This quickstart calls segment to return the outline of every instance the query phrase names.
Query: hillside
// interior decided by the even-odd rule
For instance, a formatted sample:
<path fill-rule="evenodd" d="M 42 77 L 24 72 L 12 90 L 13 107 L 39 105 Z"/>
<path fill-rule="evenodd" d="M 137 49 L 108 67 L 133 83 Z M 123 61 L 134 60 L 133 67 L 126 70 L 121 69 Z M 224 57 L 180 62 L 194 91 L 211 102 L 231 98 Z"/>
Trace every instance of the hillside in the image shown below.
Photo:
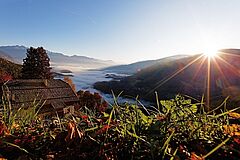
<path fill-rule="evenodd" d="M 0 51 L 0 58 L 2 58 L 13 62 L 14 60 L 12 57 L 2 51 Z"/>
<path fill-rule="evenodd" d="M 102 68 L 110 66 L 116 64 L 112 61 L 108 60 L 102 60 L 91 58 L 84 56 L 76 56 L 78 55 L 69 56 L 62 53 L 58 53 L 50 51 L 47 51 L 48 54 L 50 58 L 51 66 L 54 67 L 61 69 L 71 68 L 82 69 L 87 69 Z M 22 60 L 26 57 L 26 53 L 27 47 L 23 46 L 15 45 L 17 46 L 0 46 L 0 56 L 1 54 L 5 56 L 11 57 L 10 61 L 11 60 L 17 63 L 22 64 Z"/>
<path fill-rule="evenodd" d="M 202 95 L 207 95 L 207 79 L 208 61 L 206 57 L 204 60 L 204 57 L 197 59 L 200 55 L 195 55 L 195 56 L 178 59 L 170 62 L 164 63 L 157 63 L 154 65 L 144 69 L 137 73 L 118 82 L 117 81 L 105 82 L 98 82 L 94 84 L 94 88 L 110 94 L 112 90 L 117 94 L 123 91 L 125 95 L 137 96 L 138 94 L 141 98 L 152 101 L 155 101 L 155 91 L 157 91 L 159 96 L 163 99 L 167 98 L 171 98 L 175 95 L 179 93 L 183 94 L 190 95 L 196 98 L 201 99 Z M 211 72 L 210 74 L 211 80 L 209 83 L 211 84 L 210 88 L 211 92 L 210 92 L 212 100 L 218 100 L 228 96 L 233 100 L 238 100 L 240 96 L 240 79 L 239 75 L 240 67 L 240 50 L 235 50 L 223 50 L 225 53 L 220 54 L 219 57 L 211 60 Z"/>
<path fill-rule="evenodd" d="M 4 74 L 10 74 L 10 75 L 14 77 L 12 78 L 19 78 L 21 73 L 21 70 L 22 66 L 18 64 L 16 64 L 3 58 L 0 58 L 0 76 Z"/>
<path fill-rule="evenodd" d="M 122 74 L 133 74 L 138 72 L 145 68 L 146 68 L 159 63 L 165 63 L 179 59 L 188 56 L 182 55 L 176 55 L 178 56 L 173 56 L 165 58 L 155 60 L 151 60 L 141 61 L 129 64 L 124 65 L 120 65 L 108 67 L 103 69 L 104 70 L 110 72 Z"/>

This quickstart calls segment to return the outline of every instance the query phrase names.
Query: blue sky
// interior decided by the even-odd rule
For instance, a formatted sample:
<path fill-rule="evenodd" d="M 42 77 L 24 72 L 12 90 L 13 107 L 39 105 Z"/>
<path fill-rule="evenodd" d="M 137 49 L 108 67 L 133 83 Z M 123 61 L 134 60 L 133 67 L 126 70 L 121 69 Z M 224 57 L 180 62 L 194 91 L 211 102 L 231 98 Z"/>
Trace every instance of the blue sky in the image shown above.
<path fill-rule="evenodd" d="M 63 53 L 71 55 L 75 54 L 104 59 L 111 59 L 115 61 L 127 63 L 141 60 L 154 59 L 160 58 L 177 54 L 190 54 L 202 52 L 210 49 L 221 48 L 240 48 L 240 0 L 144 0 L 0 0 L 0 45 L 15 45 L 15 44 L 28 46 L 42 46 L 49 50 Z"/>

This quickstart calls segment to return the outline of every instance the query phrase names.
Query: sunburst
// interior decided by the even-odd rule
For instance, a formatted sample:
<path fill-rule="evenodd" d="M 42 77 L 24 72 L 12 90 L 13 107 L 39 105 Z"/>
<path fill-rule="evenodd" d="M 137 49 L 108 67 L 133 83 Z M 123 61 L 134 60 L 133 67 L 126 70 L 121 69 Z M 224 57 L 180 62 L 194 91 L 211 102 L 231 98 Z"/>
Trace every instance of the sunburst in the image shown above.
<path fill-rule="evenodd" d="M 217 56 L 219 52 L 218 49 L 214 48 L 208 48 L 203 51 L 204 56 L 208 57 L 209 58 L 213 58 Z"/>
<path fill-rule="evenodd" d="M 211 72 L 215 72 L 217 71 L 220 75 L 225 84 L 229 85 L 229 83 L 227 79 L 225 74 L 226 74 L 223 70 L 221 65 L 220 62 L 224 64 L 224 66 L 226 66 L 228 70 L 235 73 L 237 70 L 234 66 L 227 62 L 222 55 L 224 54 L 223 52 L 213 48 L 206 49 L 205 52 L 191 61 L 183 66 L 183 67 L 177 70 L 173 73 L 167 77 L 164 78 L 156 84 L 154 88 L 150 90 L 147 94 L 148 95 L 152 93 L 159 87 L 163 85 L 173 78 L 177 76 L 182 72 L 195 63 L 199 63 L 199 65 L 196 70 L 196 71 L 193 75 L 193 79 L 195 79 L 199 73 L 199 71 L 205 66 L 203 65 L 207 65 L 205 86 L 206 102 L 206 106 L 208 110 L 210 109 L 211 105 L 210 100 L 211 102 L 211 79 L 213 78 Z"/>

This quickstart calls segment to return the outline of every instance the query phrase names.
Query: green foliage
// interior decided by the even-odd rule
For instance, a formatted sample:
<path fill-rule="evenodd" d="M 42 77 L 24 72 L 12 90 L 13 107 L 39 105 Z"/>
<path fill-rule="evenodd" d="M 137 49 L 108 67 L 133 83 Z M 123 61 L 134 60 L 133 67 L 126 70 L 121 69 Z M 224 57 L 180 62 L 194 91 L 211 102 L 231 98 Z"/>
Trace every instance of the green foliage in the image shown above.
<path fill-rule="evenodd" d="M 4 136 L 0 135 L 0 141 L 4 142 L 5 147 L 13 147 L 33 158 L 41 158 L 45 159 L 50 155 L 57 159 L 130 159 L 189 159 L 193 157 L 206 158 L 216 158 L 219 153 L 221 158 L 226 152 L 231 152 L 236 156 L 240 152 L 236 149 L 226 148 L 230 142 L 235 145 L 236 144 L 233 140 L 237 142 L 231 134 L 226 133 L 225 127 L 229 125 L 229 113 L 234 110 L 228 111 L 223 103 L 219 108 L 223 111 L 217 114 L 215 110 L 208 112 L 204 112 L 204 107 L 202 102 L 193 103 L 191 99 L 183 96 L 177 95 L 174 99 L 158 101 L 158 108 L 153 107 L 147 108 L 137 102 L 136 104 L 126 104 L 119 106 L 115 98 L 116 103 L 112 106 L 110 111 L 100 112 L 86 106 L 81 108 L 73 114 L 68 114 L 62 119 L 57 118 L 52 122 L 46 124 L 38 120 L 37 111 L 33 109 L 25 110 L 20 109 L 16 115 L 9 112 L 8 115 L 11 114 L 11 118 L 6 118 L 9 116 L 3 116 L 2 122 L 7 125 L 12 127 L 11 132 Z M 31 146 L 26 146 L 27 142 Z M 3 109 L 6 111 L 11 108 Z M 217 155 L 212 153 L 218 152 Z M 17 137 L 11 136 L 16 135 Z"/>

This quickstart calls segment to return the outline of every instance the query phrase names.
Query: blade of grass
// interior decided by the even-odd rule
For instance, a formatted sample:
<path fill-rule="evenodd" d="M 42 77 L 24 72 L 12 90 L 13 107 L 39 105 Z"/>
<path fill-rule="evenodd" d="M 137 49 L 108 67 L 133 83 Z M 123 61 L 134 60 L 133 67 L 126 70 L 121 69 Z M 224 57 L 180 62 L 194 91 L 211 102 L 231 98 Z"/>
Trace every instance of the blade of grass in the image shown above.
<path fill-rule="evenodd" d="M 168 137 L 168 138 L 164 143 L 162 148 L 160 149 L 163 150 L 164 150 L 169 143 L 175 132 L 176 131 L 172 131 L 171 135 Z"/>
<path fill-rule="evenodd" d="M 178 150 L 178 148 L 176 148 L 176 149 L 170 159 L 170 160 L 174 160 L 175 157 Z"/>
<path fill-rule="evenodd" d="M 224 145 L 227 144 L 225 143 L 229 141 L 231 137 L 228 138 L 221 143 L 208 153 L 201 158 L 205 159 L 213 153 Z"/>
<path fill-rule="evenodd" d="M 155 92 L 156 100 L 159 113 L 160 111 L 160 106 L 159 101 L 158 94 L 159 93 Z"/>
<path fill-rule="evenodd" d="M 212 110 L 206 113 L 209 114 L 217 110 L 223 106 L 225 103 L 226 105 L 226 101 L 230 98 L 228 96 L 219 106 Z"/>
<path fill-rule="evenodd" d="M 231 112 L 235 111 L 239 109 L 240 109 L 240 107 L 236 107 L 238 108 L 235 108 L 226 112 L 219 114 L 213 117 L 217 118 L 230 113 Z"/>
<path fill-rule="evenodd" d="M 15 144 L 9 142 L 3 141 L 1 142 L 11 146 L 18 148 L 20 150 L 25 152 L 29 154 L 29 153 L 26 149 L 22 148 L 19 146 Z"/>

